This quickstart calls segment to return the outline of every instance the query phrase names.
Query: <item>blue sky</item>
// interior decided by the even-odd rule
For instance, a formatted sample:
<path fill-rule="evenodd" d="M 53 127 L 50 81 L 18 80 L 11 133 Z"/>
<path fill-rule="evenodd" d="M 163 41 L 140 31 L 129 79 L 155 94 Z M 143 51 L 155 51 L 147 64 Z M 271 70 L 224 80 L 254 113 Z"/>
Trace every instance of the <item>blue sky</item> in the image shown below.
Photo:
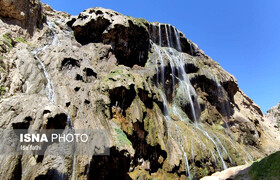
<path fill-rule="evenodd" d="M 220 63 L 223 68 L 232 74 L 237 78 L 240 88 L 252 99 L 259 105 L 264 113 L 271 107 L 276 105 L 280 100 L 280 0 L 171 0 L 144 0 L 140 1 L 132 0 L 41 0 L 46 3 L 56 10 L 64 11 L 74 15 L 90 7 L 101 7 L 108 8 L 133 17 L 144 18 L 150 21 L 156 21 L 164 23 L 169 23 L 175 26 L 200 47 L 209 56 Z"/>

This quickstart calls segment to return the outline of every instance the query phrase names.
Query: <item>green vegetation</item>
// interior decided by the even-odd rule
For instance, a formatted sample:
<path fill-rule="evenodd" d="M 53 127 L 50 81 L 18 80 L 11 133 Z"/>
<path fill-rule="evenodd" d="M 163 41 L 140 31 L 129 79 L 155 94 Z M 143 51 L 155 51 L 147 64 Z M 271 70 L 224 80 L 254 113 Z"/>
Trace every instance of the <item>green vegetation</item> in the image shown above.
<path fill-rule="evenodd" d="M 202 169 L 200 172 L 202 177 L 207 176 L 209 173 L 208 169 L 206 168 Z"/>
<path fill-rule="evenodd" d="M 4 60 L 4 56 L 0 55 L 0 72 L 3 72 L 4 74 L 5 70 L 5 65 Z"/>
<path fill-rule="evenodd" d="M 280 179 L 280 152 L 276 152 L 265 158 L 257 162 L 254 162 L 251 167 L 249 171 L 250 177 L 251 175 L 252 180 L 267 179 L 276 180 Z"/>
<path fill-rule="evenodd" d="M 14 40 L 11 33 L 5 33 L 7 34 L 3 34 L 1 38 L 0 45 L 0 51 L 4 53 L 6 53 L 8 50 L 9 49 L 13 48 L 17 43 L 24 43 L 28 44 L 27 43 L 24 38 L 20 37 L 18 37 L 15 39 Z"/>
<path fill-rule="evenodd" d="M 21 37 L 17 37 L 16 40 L 16 42 L 21 43 L 28 43 Z"/>
<path fill-rule="evenodd" d="M 0 86 L 0 95 L 3 96 L 6 92 L 6 88 L 4 86 Z"/>
<path fill-rule="evenodd" d="M 130 78 L 130 74 L 125 74 L 122 69 L 117 69 L 111 72 L 110 73 L 105 80 L 105 82 L 108 82 L 110 80 L 120 80 L 118 79 L 123 78 L 125 79 Z"/>
<path fill-rule="evenodd" d="M 130 140 L 128 139 L 126 135 L 121 129 L 117 128 L 115 128 L 115 131 L 117 135 L 117 138 L 121 146 L 125 145 L 128 144 L 126 145 L 131 145 L 132 144 Z"/>
<path fill-rule="evenodd" d="M 6 33 L 8 34 L 3 34 L 2 36 L 3 42 L 11 48 L 15 45 L 14 44 L 11 34 L 12 33 Z"/>
<path fill-rule="evenodd" d="M 146 30 L 147 28 L 145 24 L 149 24 L 149 23 L 146 19 L 142 18 L 134 18 L 128 15 L 125 17 L 128 17 L 129 21 L 130 20 L 135 24 L 140 27 L 144 27 Z"/>

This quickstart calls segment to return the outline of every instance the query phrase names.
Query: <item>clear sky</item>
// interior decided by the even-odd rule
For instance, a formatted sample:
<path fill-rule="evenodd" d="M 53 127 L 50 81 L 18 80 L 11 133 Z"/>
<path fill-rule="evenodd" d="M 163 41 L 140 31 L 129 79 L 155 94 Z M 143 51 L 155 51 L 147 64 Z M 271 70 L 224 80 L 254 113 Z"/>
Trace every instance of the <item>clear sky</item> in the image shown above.
<path fill-rule="evenodd" d="M 223 68 L 232 74 L 237 78 L 240 88 L 252 99 L 259 105 L 264 113 L 271 107 L 276 105 L 280 100 L 280 4 L 280 0 L 41 0 L 46 3 L 56 10 L 64 11 L 76 16 L 85 9 L 92 7 L 102 7 L 112 9 L 126 15 L 139 18 L 141 17 L 151 21 L 157 21 L 163 23 L 169 23 L 173 25 L 183 32 L 188 38 L 197 44 L 209 56 L 220 63 Z"/>

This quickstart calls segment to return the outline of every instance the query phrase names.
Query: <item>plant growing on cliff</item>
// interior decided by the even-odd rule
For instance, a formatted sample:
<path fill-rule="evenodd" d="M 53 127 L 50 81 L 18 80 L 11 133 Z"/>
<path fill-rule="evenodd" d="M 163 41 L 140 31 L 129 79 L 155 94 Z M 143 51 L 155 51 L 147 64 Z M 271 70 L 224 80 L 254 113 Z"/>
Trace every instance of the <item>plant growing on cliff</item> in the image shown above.
<path fill-rule="evenodd" d="M 131 145 L 132 144 L 131 141 L 130 141 L 122 130 L 118 128 L 115 128 L 115 131 L 117 135 L 117 138 L 121 146 L 126 145 Z"/>
<path fill-rule="evenodd" d="M 4 56 L 0 55 L 0 70 L 1 72 L 5 72 L 5 71 L 4 68 L 5 70 Z"/>
<path fill-rule="evenodd" d="M 6 89 L 5 86 L 1 86 L 0 89 L 0 95 L 2 96 L 6 93 Z"/>
<path fill-rule="evenodd" d="M 7 34 L 3 34 L 2 37 L 3 42 L 8 46 L 10 47 L 8 48 L 12 48 L 14 45 L 14 41 L 13 41 L 11 33 L 5 33 Z"/>
<path fill-rule="evenodd" d="M 16 40 L 16 42 L 21 43 L 28 43 L 21 37 L 17 37 Z"/>

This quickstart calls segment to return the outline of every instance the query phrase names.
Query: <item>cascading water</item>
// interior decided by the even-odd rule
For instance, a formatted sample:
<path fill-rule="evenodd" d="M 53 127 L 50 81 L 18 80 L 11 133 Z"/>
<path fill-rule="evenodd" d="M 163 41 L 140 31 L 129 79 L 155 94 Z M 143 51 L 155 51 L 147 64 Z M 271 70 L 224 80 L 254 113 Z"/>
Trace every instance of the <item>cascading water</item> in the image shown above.
<path fill-rule="evenodd" d="M 180 146 L 180 147 L 184 155 L 184 159 L 185 161 L 186 167 L 188 174 L 187 175 L 189 178 L 189 180 L 193 179 L 192 178 L 190 171 L 189 163 L 188 162 L 188 158 L 183 146 L 182 145 L 181 143 Z"/>
<path fill-rule="evenodd" d="M 212 142 L 214 145 L 217 151 L 221 161 L 224 169 L 227 169 L 227 167 L 223 158 L 219 147 L 215 141 L 209 134 L 208 132 L 200 128 L 199 126 L 195 126 L 198 130 L 202 132 L 211 142 L 212 140 Z"/>
<path fill-rule="evenodd" d="M 56 25 L 52 22 L 47 22 L 47 24 L 50 30 L 52 31 L 53 35 L 53 39 L 51 43 L 52 44 L 45 45 L 44 47 L 40 48 L 38 48 L 32 51 L 33 54 L 35 59 L 38 61 L 43 70 L 43 72 L 47 81 L 46 87 L 47 93 L 46 93 L 48 98 L 50 102 L 55 104 L 55 93 L 53 84 L 51 80 L 51 77 L 47 71 L 45 66 L 44 64 L 38 56 L 39 53 L 45 50 L 50 46 L 58 46 L 60 45 L 60 41 L 58 38 L 57 34 L 56 34 L 54 29 Z M 71 179 L 74 180 L 75 178 L 76 158 L 75 153 L 76 147 L 76 143 L 74 143 L 73 151 L 72 164 L 72 172 Z M 64 131 L 71 131 L 71 133 L 75 133 L 75 130 L 71 121 L 71 118 L 68 114 L 67 117 L 66 123 L 69 129 Z M 60 178 L 62 180 L 66 179 L 65 178 L 63 173 Z M 60 109 L 66 114 L 67 114 L 65 110 L 64 109 Z M 64 166 L 65 166 L 64 162 L 62 159 Z"/>
<path fill-rule="evenodd" d="M 39 63 L 42 69 L 46 79 L 47 79 L 47 83 L 46 88 L 47 92 L 47 96 L 50 102 L 54 103 L 54 94 L 55 96 L 54 92 L 53 85 L 51 81 L 50 76 L 48 73 L 44 64 L 40 59 L 38 56 L 38 52 L 39 53 L 44 50 L 47 46 L 44 46 L 43 48 L 36 50 L 32 51 L 32 54 L 33 52 L 35 58 Z"/>
<path fill-rule="evenodd" d="M 213 77 L 212 77 L 215 81 L 217 88 L 217 90 L 218 98 L 223 96 L 222 86 L 221 85 L 216 74 L 215 73 L 209 73 L 205 70 L 208 74 L 212 75 L 213 74 Z M 225 114 L 226 118 L 230 116 L 229 104 L 223 101 L 221 102 L 222 112 Z M 226 121 L 223 117 L 223 120 L 225 124 L 228 131 L 229 132 L 225 131 L 225 132 L 229 137 L 230 138 L 230 142 L 233 148 L 236 149 L 235 145 L 232 142 L 232 137 L 229 135 L 230 131 L 230 129 L 227 120 Z M 251 156 L 245 149 L 241 148 L 243 152 L 244 152 L 247 157 L 249 161 L 253 161 L 253 158 Z M 245 158 L 245 163 L 247 164 L 248 162 Z M 223 148 L 224 150 L 225 148 L 223 147 L 222 145 Z M 229 154 L 228 157 L 230 158 Z M 220 141 L 219 138 L 218 141 Z M 223 145 L 221 143 L 219 144 Z M 226 153 L 228 154 L 227 151 Z"/>
<path fill-rule="evenodd" d="M 47 88 L 47 96 L 50 102 L 55 103 L 55 99 L 54 98 L 55 94 L 54 91 L 54 87 L 51 80 L 49 73 L 48 73 L 44 64 L 40 59 L 38 56 L 39 53 L 47 49 L 50 45 L 45 45 L 44 47 L 40 48 L 38 48 L 32 51 L 33 54 L 35 58 L 39 63 L 43 70 L 43 72 L 47 81 L 46 90 Z M 54 46 L 59 46 L 60 44 L 60 42 L 54 30 L 53 29 L 55 25 L 55 23 L 53 22 L 47 22 L 47 24 L 50 30 L 52 31 L 53 35 L 53 39 L 51 45 Z"/>
<path fill-rule="evenodd" d="M 59 46 L 60 44 L 60 40 L 58 38 L 57 34 L 56 34 L 54 29 L 55 27 L 56 26 L 54 22 L 52 22 L 48 21 L 47 24 L 53 34 L 53 40 L 51 45 L 55 46 Z"/>
<path fill-rule="evenodd" d="M 168 102 L 166 98 L 165 79 L 165 68 L 169 66 L 163 63 L 167 60 L 164 59 L 167 58 L 170 66 L 171 72 L 172 90 L 174 98 L 177 95 L 186 102 L 188 102 L 191 110 L 190 118 L 193 123 L 191 123 L 194 129 L 195 129 L 208 139 L 213 144 L 215 148 L 223 169 L 226 169 L 227 167 L 222 155 L 222 151 L 227 156 L 232 164 L 232 160 L 222 143 L 217 136 L 211 137 L 207 131 L 203 129 L 203 126 L 199 125 L 199 120 L 201 111 L 199 105 L 196 92 L 191 83 L 185 69 L 185 60 L 181 52 L 182 50 L 178 30 L 174 28 L 169 25 L 158 24 L 158 37 L 154 37 L 156 29 L 155 24 L 150 27 L 150 32 L 154 36 L 150 38 L 151 45 L 155 51 L 157 55 L 156 63 L 157 77 L 157 85 L 159 89 L 160 95 L 163 100 L 163 112 L 168 123 L 169 128 L 173 124 L 172 119 L 170 115 Z M 189 123 L 190 121 L 186 120 L 186 118 L 180 109 L 180 105 L 174 100 L 171 109 L 174 115 L 182 121 Z M 190 179 L 190 169 L 187 158 L 187 154 L 184 150 L 183 142 L 177 141 L 184 155 L 184 158 L 186 162 L 186 172 L 188 172 Z M 162 35 L 163 37 L 162 31 L 166 32 L 165 33 L 165 37 L 164 44 L 168 47 L 161 47 L 163 44 Z M 217 160 L 213 151 L 209 149 L 216 164 L 217 164 Z M 190 54 L 193 54 L 192 46 L 190 43 Z M 171 37 L 172 32 L 175 37 L 175 43 Z M 191 153 L 194 160 L 194 154 L 193 149 Z M 176 80 L 179 84 L 175 87 Z M 158 46 L 152 42 L 158 42 Z M 201 141 L 205 148 L 207 148 L 205 144 Z M 160 69 L 158 66 L 158 61 L 160 64 Z M 164 29 L 163 31 L 162 26 Z"/>

